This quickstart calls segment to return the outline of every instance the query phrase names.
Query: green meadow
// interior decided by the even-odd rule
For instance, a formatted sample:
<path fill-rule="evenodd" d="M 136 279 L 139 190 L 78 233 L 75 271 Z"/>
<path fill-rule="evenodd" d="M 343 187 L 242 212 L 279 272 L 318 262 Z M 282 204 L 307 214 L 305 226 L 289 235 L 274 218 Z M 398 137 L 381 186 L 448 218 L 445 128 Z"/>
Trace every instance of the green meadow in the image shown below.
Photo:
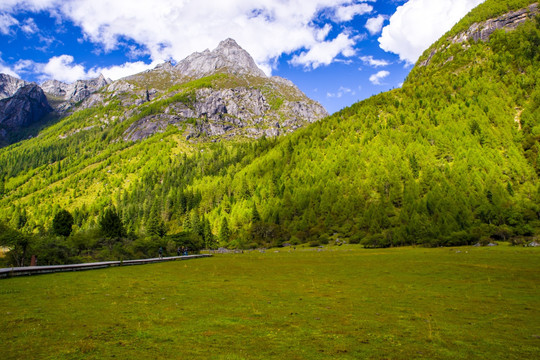
<path fill-rule="evenodd" d="M 398 248 L 373 250 L 347 245 L 339 247 L 285 249 L 237 254 L 224 254 L 204 259 L 0 280 L 0 359 L 392 359 L 540 359 L 540 249 L 507 246 L 444 248 Z"/>

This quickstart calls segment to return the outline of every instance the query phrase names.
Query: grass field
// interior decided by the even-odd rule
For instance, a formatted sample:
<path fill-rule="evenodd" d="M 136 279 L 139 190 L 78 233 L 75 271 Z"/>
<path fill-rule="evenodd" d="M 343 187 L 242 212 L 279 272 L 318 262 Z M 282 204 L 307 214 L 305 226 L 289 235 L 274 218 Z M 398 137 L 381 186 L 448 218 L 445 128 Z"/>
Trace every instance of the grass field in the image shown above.
<path fill-rule="evenodd" d="M 0 280 L 0 359 L 13 359 L 281 359 L 540 359 L 540 249 L 503 246 L 488 248 L 403 248 L 380 250 L 367 250 L 352 246 L 341 246 L 318 251 L 303 248 L 295 251 L 217 255 L 213 258 L 148 265 Z"/>

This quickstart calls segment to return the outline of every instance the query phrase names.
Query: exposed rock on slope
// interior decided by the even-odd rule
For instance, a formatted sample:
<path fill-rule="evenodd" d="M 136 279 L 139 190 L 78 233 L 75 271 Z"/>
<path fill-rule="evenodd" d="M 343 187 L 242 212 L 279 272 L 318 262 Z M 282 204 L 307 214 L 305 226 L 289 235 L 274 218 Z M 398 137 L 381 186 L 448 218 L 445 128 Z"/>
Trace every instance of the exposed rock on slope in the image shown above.
<path fill-rule="evenodd" d="M 452 43 L 460 43 L 465 42 L 471 39 L 475 41 L 487 41 L 492 33 L 499 29 L 512 30 L 516 29 L 521 24 L 530 19 L 535 17 L 539 12 L 538 7 L 538 3 L 534 3 L 526 8 L 505 14 L 499 17 L 482 22 L 473 24 L 468 30 L 456 36 L 452 39 Z"/>
<path fill-rule="evenodd" d="M 0 99 L 4 99 L 12 96 L 21 88 L 30 83 L 6 74 L 0 74 Z"/>
<path fill-rule="evenodd" d="M 34 84 L 30 84 L 21 88 L 11 97 L 0 100 L 0 140 L 5 140 L 8 135 L 8 131 L 16 130 L 26 126 L 31 125 L 36 123 L 53 110 L 50 106 L 45 95 L 40 87 Z"/>
<path fill-rule="evenodd" d="M 497 30 L 503 29 L 506 31 L 510 31 L 516 29 L 521 24 L 528 20 L 532 19 L 539 14 L 538 3 L 534 3 L 525 8 L 507 13 L 496 18 L 473 24 L 465 31 L 458 34 L 452 38 L 448 39 L 451 44 L 462 43 L 470 40 L 479 41 L 488 41 L 490 36 Z M 418 63 L 420 67 L 429 65 L 433 56 L 442 50 L 442 48 L 435 48 L 425 60 Z"/>
<path fill-rule="evenodd" d="M 187 126 L 186 139 L 202 136 L 222 136 L 229 137 L 239 135 L 250 137 L 275 136 L 292 131 L 305 124 L 316 121 L 328 115 L 322 106 L 314 102 L 310 102 L 305 99 L 294 101 L 283 100 L 279 107 L 270 104 L 262 89 L 240 87 L 217 90 L 208 88 L 200 89 L 195 92 L 195 100 L 191 103 L 176 102 L 164 109 L 163 113 L 145 117 L 133 123 L 126 131 L 124 135 L 125 140 L 140 140 L 149 136 L 156 132 L 164 131 L 168 125 Z"/>

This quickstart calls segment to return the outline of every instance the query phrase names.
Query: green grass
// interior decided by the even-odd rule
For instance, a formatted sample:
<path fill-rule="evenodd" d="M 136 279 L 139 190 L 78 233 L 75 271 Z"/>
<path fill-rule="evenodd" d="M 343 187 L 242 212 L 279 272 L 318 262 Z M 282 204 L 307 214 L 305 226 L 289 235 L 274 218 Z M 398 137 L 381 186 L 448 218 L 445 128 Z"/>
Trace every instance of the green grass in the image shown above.
<path fill-rule="evenodd" d="M 409 248 L 366 250 L 352 246 L 328 247 L 320 252 L 314 249 L 215 256 L 208 259 L 0 280 L 1 359 L 144 359 L 148 358 L 219 359 L 413 359 L 531 359 L 540 357 L 540 249 L 515 247 L 439 249 Z"/>

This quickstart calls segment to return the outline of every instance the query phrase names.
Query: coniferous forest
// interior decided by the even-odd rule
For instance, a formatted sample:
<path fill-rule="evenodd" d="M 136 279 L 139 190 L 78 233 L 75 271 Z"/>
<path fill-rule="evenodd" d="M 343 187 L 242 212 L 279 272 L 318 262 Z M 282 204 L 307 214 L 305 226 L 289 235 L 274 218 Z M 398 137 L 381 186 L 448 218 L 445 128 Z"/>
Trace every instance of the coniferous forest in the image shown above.
<path fill-rule="evenodd" d="M 39 135 L 0 150 L 0 242 L 11 249 L 6 261 L 14 265 L 28 264 L 31 255 L 37 254 L 41 264 L 77 262 L 101 259 L 155 256 L 160 245 L 171 255 L 182 245 L 194 251 L 204 248 L 251 248 L 301 244 L 319 245 L 339 241 L 361 244 L 366 247 L 421 246 L 453 246 L 504 241 L 522 245 L 540 233 L 540 18 L 528 21 L 513 31 L 498 30 L 486 41 L 453 43 L 450 38 L 477 22 L 526 6 L 534 1 L 486 1 L 460 22 L 453 30 L 425 52 L 418 64 L 430 57 L 428 64 L 414 67 L 402 87 L 364 100 L 293 133 L 277 137 L 252 140 L 241 137 L 218 141 L 207 137 L 186 141 L 181 129 L 170 126 L 165 131 L 136 142 L 121 139 L 130 121 L 90 127 L 96 117 L 112 118 L 125 111 L 116 103 L 78 111 L 41 131 Z"/>

